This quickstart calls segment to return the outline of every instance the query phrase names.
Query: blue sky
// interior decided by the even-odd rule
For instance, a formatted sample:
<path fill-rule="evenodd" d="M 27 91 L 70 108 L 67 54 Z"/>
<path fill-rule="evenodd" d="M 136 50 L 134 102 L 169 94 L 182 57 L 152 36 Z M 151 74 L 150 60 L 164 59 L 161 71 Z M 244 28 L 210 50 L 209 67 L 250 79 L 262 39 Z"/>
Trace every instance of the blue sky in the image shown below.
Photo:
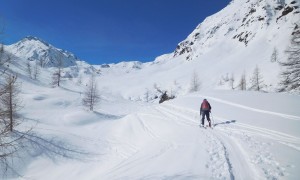
<path fill-rule="evenodd" d="M 5 44 L 11 44 L 16 42 L 29 35 L 40 38 L 56 47 L 72 52 L 81 59 L 93 64 L 100 64 L 134 60 L 138 60 L 143 62 L 155 60 L 153 59 L 160 55 L 172 52 L 180 41 L 184 40 L 195 28 L 199 24 L 207 17 L 219 11 L 229 4 L 230 0 L 121 0 L 14 0 L 2 0 L 0 8 L 0 23 L 4 24 L 5 30 L 5 35 L 3 39 Z"/>

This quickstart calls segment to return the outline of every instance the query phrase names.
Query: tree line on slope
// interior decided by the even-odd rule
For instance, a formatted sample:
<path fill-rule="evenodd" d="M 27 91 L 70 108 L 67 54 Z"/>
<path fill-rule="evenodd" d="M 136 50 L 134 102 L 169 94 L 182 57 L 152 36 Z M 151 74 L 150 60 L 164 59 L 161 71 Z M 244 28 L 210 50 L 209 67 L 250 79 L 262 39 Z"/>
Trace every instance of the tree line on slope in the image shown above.
<path fill-rule="evenodd" d="M 89 154 L 77 149 L 78 148 L 66 143 L 62 143 L 58 138 L 46 137 L 34 131 L 34 127 L 21 126 L 26 123 L 25 121 L 26 118 L 19 114 L 20 109 L 24 107 L 20 97 L 21 87 L 20 83 L 18 80 L 18 75 L 10 69 L 10 65 L 12 62 L 12 56 L 6 52 L 2 43 L 0 43 L 0 179 L 8 176 L 13 177 L 22 177 L 17 168 L 16 170 L 17 165 L 24 154 L 26 152 L 31 155 L 38 154 L 44 154 L 53 160 L 57 157 L 72 158 L 78 159 L 81 155 L 85 156 Z M 31 66 L 27 65 L 28 76 L 36 80 L 39 74 L 39 70 L 34 70 L 32 75 L 31 71 Z M 4 32 L 0 32 L 1 35 Z"/>
<path fill-rule="evenodd" d="M 278 51 L 275 47 L 271 55 L 271 62 L 278 62 L 282 69 L 279 75 L 280 79 L 279 83 L 276 89 L 279 92 L 289 92 L 300 93 L 300 21 L 297 25 L 296 23 L 292 33 L 292 34 L 289 46 L 285 52 L 288 58 L 282 61 L 278 57 Z M 244 70 L 236 86 L 235 84 L 236 80 L 233 74 L 229 77 L 230 75 L 222 76 L 220 80 L 219 85 L 223 85 L 227 82 L 232 90 L 236 89 L 243 90 L 266 91 L 267 86 L 264 82 L 262 73 L 259 67 L 256 66 L 250 79 L 250 88 L 246 77 L 246 73 Z"/>
<path fill-rule="evenodd" d="M 237 81 L 237 85 L 235 85 L 236 80 L 233 73 L 232 73 L 230 77 L 229 76 L 227 73 L 226 76 L 222 76 L 219 82 L 219 84 L 220 86 L 226 84 L 224 83 L 228 83 L 231 89 L 234 90 L 236 89 L 244 91 L 245 90 L 261 91 L 265 91 L 265 89 L 267 86 L 264 82 L 262 73 L 258 65 L 257 65 L 254 70 L 252 75 L 249 80 L 250 80 L 250 88 L 246 76 L 246 72 L 244 71 L 241 76 L 239 80 Z"/>

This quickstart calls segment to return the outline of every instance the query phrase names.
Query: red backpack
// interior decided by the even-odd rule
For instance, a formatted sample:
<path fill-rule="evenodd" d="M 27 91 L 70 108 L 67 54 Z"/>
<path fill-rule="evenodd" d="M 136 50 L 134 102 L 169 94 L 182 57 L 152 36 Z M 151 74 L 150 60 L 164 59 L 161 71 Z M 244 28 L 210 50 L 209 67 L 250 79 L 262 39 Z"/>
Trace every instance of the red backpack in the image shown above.
<path fill-rule="evenodd" d="M 208 101 L 203 101 L 202 106 L 202 110 L 209 110 L 209 105 Z"/>

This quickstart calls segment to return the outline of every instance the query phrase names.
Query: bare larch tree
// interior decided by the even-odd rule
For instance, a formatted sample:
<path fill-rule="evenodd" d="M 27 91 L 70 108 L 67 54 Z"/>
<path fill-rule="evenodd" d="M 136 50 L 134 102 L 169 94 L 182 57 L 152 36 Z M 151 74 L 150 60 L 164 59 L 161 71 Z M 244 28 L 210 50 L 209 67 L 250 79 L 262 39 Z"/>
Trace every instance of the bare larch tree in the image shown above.
<path fill-rule="evenodd" d="M 264 88 L 262 87 L 265 87 L 263 79 L 263 77 L 260 70 L 258 66 L 256 66 L 254 70 L 253 74 L 250 80 L 251 85 L 250 90 L 260 91 Z"/>
<path fill-rule="evenodd" d="M 52 75 L 52 85 L 60 87 L 58 86 L 60 86 L 61 78 L 62 78 L 63 64 L 62 56 L 59 56 L 57 59 L 57 65 L 56 70 Z"/>
<path fill-rule="evenodd" d="M 10 131 L 13 131 L 14 126 L 18 124 L 17 120 L 18 118 L 18 110 L 20 110 L 21 106 L 21 102 L 18 97 L 18 96 L 20 92 L 20 87 L 17 83 L 17 76 L 15 75 L 8 75 L 5 79 L 5 84 L 2 84 L 1 87 L 2 91 L 0 99 L 1 117 L 1 118 L 6 125 L 8 125 Z"/>
<path fill-rule="evenodd" d="M 89 108 L 90 111 L 93 111 L 96 104 L 100 102 L 100 95 L 98 91 L 97 83 L 96 82 L 95 77 L 96 76 L 92 75 L 89 81 L 89 82 L 86 87 L 82 101 L 83 105 Z"/>
<path fill-rule="evenodd" d="M 242 75 L 238 86 L 240 90 L 246 90 L 247 83 L 246 80 L 246 75 L 245 71 Z"/>
<path fill-rule="evenodd" d="M 196 92 L 200 90 L 201 86 L 201 82 L 200 82 L 198 74 L 197 74 L 195 70 L 192 75 L 191 83 L 190 92 Z"/>

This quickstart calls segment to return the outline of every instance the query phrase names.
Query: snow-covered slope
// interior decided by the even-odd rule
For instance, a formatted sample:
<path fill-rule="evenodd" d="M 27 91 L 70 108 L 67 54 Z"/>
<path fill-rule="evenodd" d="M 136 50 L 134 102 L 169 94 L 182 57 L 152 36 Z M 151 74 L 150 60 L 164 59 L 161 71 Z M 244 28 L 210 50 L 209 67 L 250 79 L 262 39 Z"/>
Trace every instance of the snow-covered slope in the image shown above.
<path fill-rule="evenodd" d="M 292 32 L 298 27 L 296 24 L 300 20 L 299 6 L 299 2 L 291 0 L 282 1 L 276 0 L 234 0 L 229 5 L 219 12 L 207 18 L 201 23 L 196 28 L 186 39 L 182 41 L 172 53 L 159 56 L 153 62 L 145 63 L 141 63 L 136 61 L 130 62 L 121 62 L 116 64 L 96 65 L 91 72 L 97 71 L 99 75 L 99 80 L 104 89 L 108 89 L 127 98 L 143 100 L 145 95 L 150 93 L 152 98 L 157 97 L 155 86 L 176 95 L 185 94 L 190 90 L 192 76 L 196 73 L 201 83 L 201 89 L 231 89 L 228 81 L 229 77 L 234 77 L 234 87 L 238 86 L 239 80 L 244 73 L 248 82 L 249 82 L 255 68 L 258 67 L 263 78 L 265 91 L 274 91 L 278 86 L 279 76 L 281 69 L 278 63 L 271 60 L 272 53 L 276 50 L 278 61 L 284 61 L 287 57 L 285 51 L 289 45 Z M 62 57 L 64 66 L 78 71 L 78 59 L 72 54 L 54 47 L 43 41 L 33 37 L 27 37 L 21 41 L 5 48 L 11 53 L 25 60 L 34 60 L 43 61 L 49 66 L 57 66 L 57 61 L 58 57 Z M 78 72 L 69 72 L 67 78 L 72 74 L 73 79 L 79 76 Z"/>
<path fill-rule="evenodd" d="M 174 57 L 182 55 L 188 60 L 194 59 L 210 51 L 217 51 L 217 49 L 221 44 L 224 48 L 228 45 L 231 45 L 228 49 L 243 51 L 249 51 L 246 46 L 256 46 L 263 47 L 265 51 L 269 51 L 276 47 L 282 53 L 288 45 L 291 33 L 295 24 L 299 19 L 300 14 L 298 1 L 290 0 L 283 1 L 273 0 L 236 0 L 231 2 L 228 6 L 221 11 L 205 19 L 205 21 L 198 25 L 194 31 L 183 41 L 179 44 L 173 54 Z M 233 44 L 236 48 L 231 48 Z M 264 44 L 258 45 L 263 42 Z"/>
<path fill-rule="evenodd" d="M 234 87 L 237 87 L 241 76 L 245 73 L 248 84 L 248 89 L 250 86 L 249 81 L 255 68 L 258 67 L 263 78 L 265 91 L 274 91 L 278 86 L 281 68 L 278 62 L 273 62 L 271 58 L 272 54 L 277 51 L 277 61 L 282 61 L 286 60 L 287 56 L 285 52 L 289 45 L 291 36 L 297 27 L 300 18 L 299 7 L 299 2 L 290 0 L 283 1 L 269 0 L 262 1 L 252 0 L 235 0 L 219 12 L 205 19 L 205 21 L 199 24 L 193 32 L 184 40 L 179 44 L 173 53 L 160 56 L 153 62 L 138 65 L 139 68 L 130 68 L 122 63 L 99 69 L 106 73 L 100 78 L 103 85 L 112 89 L 121 89 L 120 93 L 125 97 L 133 97 L 136 99 L 143 99 L 144 95 L 149 91 L 155 91 L 154 84 L 158 85 L 160 88 L 169 92 L 177 90 L 176 94 L 184 94 L 189 91 L 192 76 L 195 72 L 202 83 L 202 89 L 231 89 L 228 80 L 231 76 L 235 79 Z M 120 84 L 115 84 L 108 80 L 112 78 L 108 72 L 119 72 L 120 76 L 115 80 Z M 135 87 L 135 90 L 130 89 L 128 93 L 126 86 Z"/>
<path fill-rule="evenodd" d="M 298 179 L 300 175 L 298 170 L 300 166 L 300 96 L 273 92 L 277 85 L 280 68 L 277 62 L 271 62 L 270 57 L 275 47 L 279 53 L 278 58 L 283 61 L 286 57 L 284 51 L 288 46 L 290 37 L 299 18 L 298 1 L 252 0 L 234 0 L 220 12 L 207 18 L 185 40 L 180 43 L 174 52 L 157 57 L 153 62 L 143 63 L 136 61 L 113 64 L 91 65 L 76 58 L 73 54 L 60 50 L 37 38 L 29 37 L 15 44 L 4 47 L 13 56 L 13 62 L 9 66 L 10 70 L 16 72 L 22 85 L 21 96 L 24 108 L 20 112 L 25 121 L 18 127 L 25 130 L 32 127 L 37 136 L 48 138 L 52 146 L 37 150 L 31 146 L 20 153 L 21 160 L 14 160 L 14 168 L 26 179 L 41 179 L 45 180 L 62 179 L 70 180 L 127 179 L 232 179 Z M 232 90 L 226 81 L 227 74 L 234 74 L 236 87 L 241 74 L 245 72 L 248 80 L 256 66 L 260 67 L 268 93 Z M 91 74 L 95 74 L 102 101 L 94 108 L 94 112 L 87 111 L 82 105 L 82 95 Z M 215 129 L 202 129 L 198 126 L 200 121 L 199 106 L 204 97 L 212 104 L 212 118 Z M 39 62 L 47 59 L 37 80 L 30 79 L 26 72 L 26 61 Z M 52 75 L 57 65 L 56 58 L 63 56 L 62 86 L 54 88 L 50 85 Z M 155 97 L 160 95 L 157 89 L 176 95 L 176 99 L 159 105 Z M 198 76 L 202 84 L 199 92 L 189 93 L 193 74 Z M 67 149 L 60 149 L 55 155 L 46 150 L 56 145 Z M 9 173 L 4 179 L 23 179 Z M 58 156 L 61 152 L 64 157 Z"/>
<path fill-rule="evenodd" d="M 79 153 L 67 158 L 55 157 L 49 158 L 42 152 L 31 152 L 31 156 L 20 162 L 22 168 L 18 169 L 23 174 L 24 178 L 49 180 L 56 179 L 76 180 L 83 179 L 90 180 L 105 179 L 130 179 L 134 180 L 145 179 L 153 180 L 162 179 L 295 179 L 299 178 L 300 156 L 300 114 L 298 110 L 300 100 L 300 96 L 272 93 L 222 91 L 204 92 L 187 95 L 160 105 L 152 105 L 127 101 L 117 97 L 103 95 L 103 100 L 93 113 L 83 110 L 80 104 L 80 90 L 67 86 L 63 89 L 38 88 L 31 85 L 30 91 L 25 91 L 23 96 L 27 106 L 22 112 L 27 120 L 26 126 L 34 125 L 34 131 L 43 136 L 58 139 L 64 144 L 70 144 L 78 152 L 84 151 L 84 155 Z M 214 129 L 205 129 L 199 128 L 199 105 L 203 98 L 207 98 L 212 106 L 212 116 Z"/>

